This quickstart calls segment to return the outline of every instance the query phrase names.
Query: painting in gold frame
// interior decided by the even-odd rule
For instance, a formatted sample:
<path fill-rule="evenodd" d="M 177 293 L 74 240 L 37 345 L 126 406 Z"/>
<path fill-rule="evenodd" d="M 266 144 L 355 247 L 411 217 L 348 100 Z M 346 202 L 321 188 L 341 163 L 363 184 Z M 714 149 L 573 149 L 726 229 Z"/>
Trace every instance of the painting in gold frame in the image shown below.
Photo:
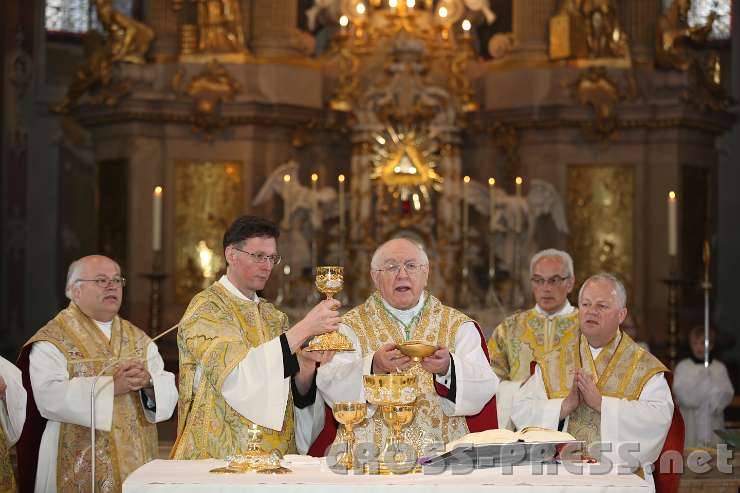
<path fill-rule="evenodd" d="M 187 303 L 193 295 L 217 280 L 225 270 L 225 261 L 223 257 L 222 244 L 224 231 L 243 211 L 242 196 L 241 163 L 237 161 L 181 161 L 176 163 L 175 174 L 175 295 L 177 302 Z"/>
<path fill-rule="evenodd" d="M 570 228 L 569 249 L 574 259 L 576 280 L 580 283 L 590 275 L 603 271 L 615 274 L 623 281 L 628 293 L 632 292 L 634 277 L 634 233 L 635 177 L 634 167 L 627 165 L 570 165 L 568 169 L 567 190 L 568 219 Z"/>

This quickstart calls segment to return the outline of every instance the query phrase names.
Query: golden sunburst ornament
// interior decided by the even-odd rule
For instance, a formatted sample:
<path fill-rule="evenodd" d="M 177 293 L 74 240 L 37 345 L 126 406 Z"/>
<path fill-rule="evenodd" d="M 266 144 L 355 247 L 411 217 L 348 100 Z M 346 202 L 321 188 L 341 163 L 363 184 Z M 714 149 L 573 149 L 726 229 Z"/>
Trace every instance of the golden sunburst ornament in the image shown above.
<path fill-rule="evenodd" d="M 373 172 L 371 176 L 372 180 L 380 180 L 394 196 L 398 195 L 403 202 L 414 196 L 415 203 L 420 196 L 425 200 L 429 200 L 431 190 L 441 191 L 442 178 L 435 170 L 440 154 L 439 146 L 435 140 L 430 138 L 426 132 L 420 132 L 413 128 L 396 130 L 393 126 L 388 126 L 384 132 L 375 134 L 373 138 Z"/>

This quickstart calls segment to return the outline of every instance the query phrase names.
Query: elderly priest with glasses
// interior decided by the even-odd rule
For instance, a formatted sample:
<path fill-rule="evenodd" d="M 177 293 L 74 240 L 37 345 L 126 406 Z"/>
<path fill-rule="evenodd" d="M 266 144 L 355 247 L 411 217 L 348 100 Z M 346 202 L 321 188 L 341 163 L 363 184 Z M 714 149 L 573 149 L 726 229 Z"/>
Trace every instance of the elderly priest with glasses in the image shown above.
<path fill-rule="evenodd" d="M 29 491 L 35 486 L 35 492 L 91 491 L 90 396 L 96 376 L 108 367 L 97 382 L 95 389 L 96 465 L 96 486 L 98 491 L 120 491 L 125 478 L 140 466 L 156 458 L 158 450 L 156 423 L 170 418 L 178 401 L 174 375 L 164 370 L 164 364 L 156 346 L 144 332 L 119 316 L 125 282 L 119 265 L 107 256 L 91 255 L 72 262 L 68 272 L 66 292 L 71 304 L 35 334 L 25 345 L 20 358 L 21 368 L 28 366 L 29 372 L 24 371 L 24 384 L 30 385 L 27 423 L 18 446 L 19 468 L 21 491 Z"/>
<path fill-rule="evenodd" d="M 499 381 L 491 369 L 485 349 L 485 342 L 477 323 L 464 314 L 443 304 L 434 296 L 425 290 L 429 273 L 429 261 L 426 253 L 419 245 L 407 239 L 397 238 L 386 242 L 377 249 L 371 260 L 371 276 L 376 290 L 367 300 L 344 315 L 339 331 L 348 337 L 356 348 L 354 352 L 338 353 L 330 363 L 320 366 L 317 379 L 318 388 L 330 405 L 339 401 L 365 401 L 363 375 L 402 372 L 418 375 L 421 393 L 417 399 L 417 412 L 407 431 L 418 454 L 424 452 L 425 445 L 447 443 L 473 431 L 496 427 L 495 404 L 490 405 Z M 437 347 L 436 352 L 417 363 L 399 351 L 398 345 L 408 340 L 418 340 Z M 367 436 L 384 437 L 389 433 L 383 419 L 368 419 L 363 427 Z M 466 417 L 476 416 L 475 428 L 470 430 Z"/>
<path fill-rule="evenodd" d="M 500 427 L 514 429 L 510 420 L 511 408 L 514 396 L 520 385 L 529 375 L 530 362 L 541 357 L 545 353 L 574 338 L 578 323 L 578 312 L 569 302 L 567 297 L 574 287 L 574 271 L 572 257 L 566 252 L 554 249 L 548 249 L 535 253 L 530 262 L 531 286 L 536 305 L 529 310 L 519 311 L 503 320 L 494 330 L 488 344 L 492 368 L 502 381 L 497 394 L 497 414 Z"/>

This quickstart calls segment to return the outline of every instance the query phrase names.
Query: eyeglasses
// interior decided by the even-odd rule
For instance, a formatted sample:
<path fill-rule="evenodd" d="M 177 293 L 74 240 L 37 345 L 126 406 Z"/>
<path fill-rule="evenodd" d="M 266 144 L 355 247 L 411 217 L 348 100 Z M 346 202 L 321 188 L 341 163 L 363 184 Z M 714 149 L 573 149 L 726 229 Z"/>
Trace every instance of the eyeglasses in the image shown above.
<path fill-rule="evenodd" d="M 106 288 L 112 284 L 116 288 L 125 287 L 126 283 L 126 279 L 122 277 L 116 277 L 112 278 L 104 277 L 99 277 L 92 279 L 77 279 L 73 282 L 93 282 L 98 287 L 102 289 Z"/>
<path fill-rule="evenodd" d="M 376 272 L 383 272 L 394 275 L 394 276 L 399 274 L 402 266 L 409 276 L 417 275 L 416 274 L 423 271 L 427 266 L 427 264 L 419 263 L 410 261 L 403 264 L 393 263 L 386 263 L 383 268 L 379 269 L 375 269 Z"/>
<path fill-rule="evenodd" d="M 267 255 L 260 253 L 254 253 L 245 251 L 238 248 L 232 245 L 234 249 L 238 251 L 246 254 L 250 256 L 255 263 L 264 263 L 270 261 L 273 265 L 277 265 L 281 263 L 282 257 L 279 255 Z"/>
<path fill-rule="evenodd" d="M 546 284 L 550 287 L 554 287 L 560 285 L 567 280 L 571 276 L 561 276 L 557 275 L 549 278 L 544 278 L 539 276 L 535 276 L 531 278 L 531 282 L 536 286 L 540 287 Z"/>

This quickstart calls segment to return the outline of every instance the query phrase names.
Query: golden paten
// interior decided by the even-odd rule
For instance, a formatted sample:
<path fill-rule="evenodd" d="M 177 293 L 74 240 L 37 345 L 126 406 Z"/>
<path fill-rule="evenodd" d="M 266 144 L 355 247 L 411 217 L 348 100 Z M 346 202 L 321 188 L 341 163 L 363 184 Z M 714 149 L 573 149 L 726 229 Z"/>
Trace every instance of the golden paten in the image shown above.
<path fill-rule="evenodd" d="M 345 352 L 354 351 L 355 349 L 348 338 L 339 332 L 329 332 L 317 337 L 315 337 L 304 350 L 307 351 L 326 351 Z"/>
<path fill-rule="evenodd" d="M 437 350 L 436 346 L 430 345 L 418 340 L 410 340 L 398 345 L 398 349 L 405 355 L 412 358 L 413 360 L 417 362 L 424 358 L 432 355 Z"/>

